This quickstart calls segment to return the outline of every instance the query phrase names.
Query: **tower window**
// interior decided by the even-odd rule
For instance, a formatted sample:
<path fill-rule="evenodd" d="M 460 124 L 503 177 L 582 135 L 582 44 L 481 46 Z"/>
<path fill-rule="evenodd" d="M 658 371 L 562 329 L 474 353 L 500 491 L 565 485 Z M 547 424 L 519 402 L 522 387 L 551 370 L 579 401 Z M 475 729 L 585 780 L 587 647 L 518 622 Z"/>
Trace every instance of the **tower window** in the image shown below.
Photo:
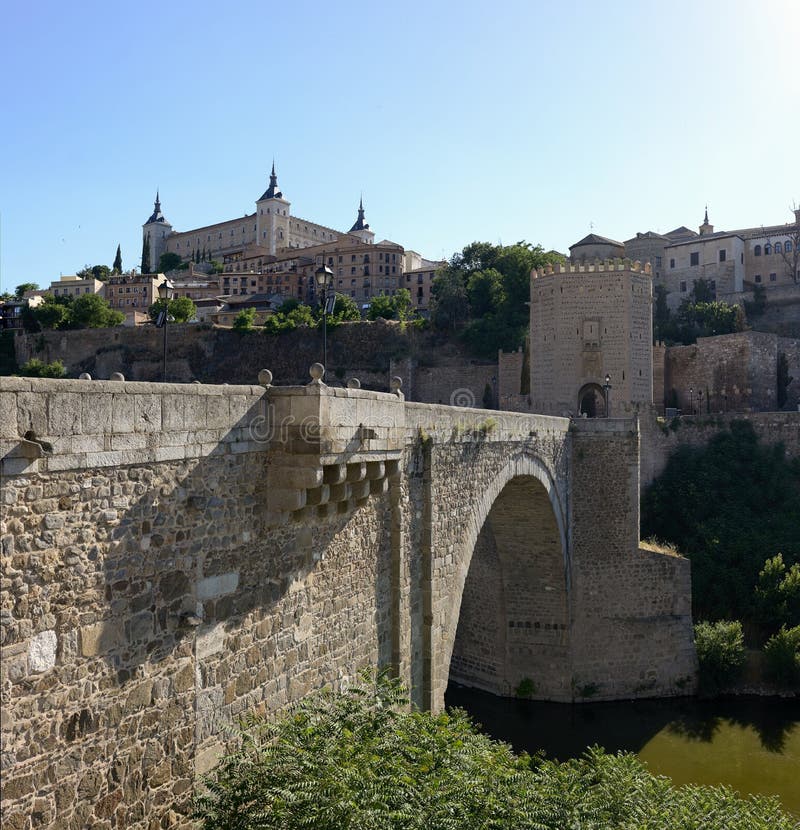
<path fill-rule="evenodd" d="M 690 255 L 690 266 L 695 266 L 699 265 L 699 252 L 691 252 Z"/>
<path fill-rule="evenodd" d="M 722 249 L 720 250 L 719 251 L 719 262 L 721 263 L 726 261 L 726 250 Z"/>
<path fill-rule="evenodd" d="M 762 252 L 762 250 L 761 245 L 756 245 L 754 248 L 754 256 L 761 256 Z"/>

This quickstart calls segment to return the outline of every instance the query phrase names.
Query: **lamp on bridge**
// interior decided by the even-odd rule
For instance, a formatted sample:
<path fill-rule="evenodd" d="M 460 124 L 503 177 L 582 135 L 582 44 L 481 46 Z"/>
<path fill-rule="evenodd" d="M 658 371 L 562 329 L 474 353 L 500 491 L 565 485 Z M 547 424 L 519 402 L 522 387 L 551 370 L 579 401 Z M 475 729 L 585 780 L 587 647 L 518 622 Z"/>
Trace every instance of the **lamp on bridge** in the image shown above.
<path fill-rule="evenodd" d="M 703 391 L 701 388 L 698 393 L 699 398 L 698 409 L 698 414 L 702 416 L 702 403 Z"/>
<path fill-rule="evenodd" d="M 159 298 L 163 303 L 163 308 L 158 317 L 156 325 L 163 327 L 163 382 L 167 382 L 167 332 L 169 312 L 169 302 L 174 296 L 174 285 L 168 278 L 157 287 Z"/>
<path fill-rule="evenodd" d="M 335 293 L 331 291 L 333 271 L 325 265 L 323 253 L 322 258 L 322 265 L 314 272 L 315 280 L 320 293 L 320 299 L 323 316 L 323 367 L 327 366 L 327 319 L 329 299 L 333 300 L 330 310 L 332 313 L 335 300 Z"/>
<path fill-rule="evenodd" d="M 603 387 L 605 395 L 605 417 L 608 418 L 610 414 L 610 403 L 611 379 L 610 374 L 606 374 L 605 378 L 605 382 Z"/>
<path fill-rule="evenodd" d="M 690 401 L 689 399 L 690 407 L 690 415 L 694 415 L 693 393 L 693 387 L 690 387 L 689 391 Z"/>

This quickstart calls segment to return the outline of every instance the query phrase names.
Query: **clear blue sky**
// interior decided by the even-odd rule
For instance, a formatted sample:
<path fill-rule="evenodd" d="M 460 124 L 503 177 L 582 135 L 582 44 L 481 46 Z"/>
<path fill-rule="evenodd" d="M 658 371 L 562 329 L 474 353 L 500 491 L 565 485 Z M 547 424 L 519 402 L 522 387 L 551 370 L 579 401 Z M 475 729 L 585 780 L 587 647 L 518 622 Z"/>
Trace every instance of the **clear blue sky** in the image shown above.
<path fill-rule="evenodd" d="M 622 240 L 642 230 L 699 225 L 707 201 L 711 221 L 720 229 L 789 221 L 792 200 L 800 203 L 798 73 L 800 6 L 799 0 L 638 0 L 634 2 L 433 0 L 378 3 L 268 2 L 44 2 L 6 4 L 0 62 L 2 149 L 0 156 L 0 277 L 3 290 L 26 280 L 46 284 L 87 264 L 110 263 L 120 242 L 125 268 L 140 264 L 141 225 L 149 216 L 158 186 L 165 215 L 179 231 L 253 212 L 275 156 L 280 186 L 297 215 L 344 230 L 354 221 L 360 193 L 374 232 L 433 258 L 449 255 L 475 239 L 509 243 L 524 239 L 563 251 L 590 230 Z"/>

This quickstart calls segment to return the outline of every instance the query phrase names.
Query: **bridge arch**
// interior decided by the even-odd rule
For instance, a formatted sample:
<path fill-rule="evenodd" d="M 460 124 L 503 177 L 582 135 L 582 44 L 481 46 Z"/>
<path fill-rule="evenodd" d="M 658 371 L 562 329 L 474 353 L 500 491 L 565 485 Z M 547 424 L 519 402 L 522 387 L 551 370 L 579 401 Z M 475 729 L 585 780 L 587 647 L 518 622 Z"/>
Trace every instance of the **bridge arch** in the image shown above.
<path fill-rule="evenodd" d="M 434 682 L 434 706 L 442 701 L 448 678 L 498 694 L 511 695 L 524 678 L 534 681 L 539 697 L 563 698 L 569 695 L 570 561 L 566 511 L 555 482 L 545 462 L 527 452 L 511 459 L 480 494 L 454 555 L 456 569 L 440 631 L 439 683 Z"/>

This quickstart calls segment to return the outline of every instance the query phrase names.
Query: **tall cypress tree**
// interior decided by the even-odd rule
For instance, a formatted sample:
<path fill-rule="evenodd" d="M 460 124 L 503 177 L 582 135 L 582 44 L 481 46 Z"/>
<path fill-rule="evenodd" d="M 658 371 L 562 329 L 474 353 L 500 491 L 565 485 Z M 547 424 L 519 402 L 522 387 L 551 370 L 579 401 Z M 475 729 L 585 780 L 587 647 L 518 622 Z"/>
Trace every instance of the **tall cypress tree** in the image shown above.
<path fill-rule="evenodd" d="M 119 244 L 118 244 L 115 257 L 112 268 L 112 273 L 117 274 L 122 274 L 122 265 L 121 248 Z"/>
<path fill-rule="evenodd" d="M 150 263 L 150 259 L 151 255 L 150 246 L 149 233 L 144 238 L 142 247 L 141 266 L 141 274 L 150 273 L 151 270 Z"/>

